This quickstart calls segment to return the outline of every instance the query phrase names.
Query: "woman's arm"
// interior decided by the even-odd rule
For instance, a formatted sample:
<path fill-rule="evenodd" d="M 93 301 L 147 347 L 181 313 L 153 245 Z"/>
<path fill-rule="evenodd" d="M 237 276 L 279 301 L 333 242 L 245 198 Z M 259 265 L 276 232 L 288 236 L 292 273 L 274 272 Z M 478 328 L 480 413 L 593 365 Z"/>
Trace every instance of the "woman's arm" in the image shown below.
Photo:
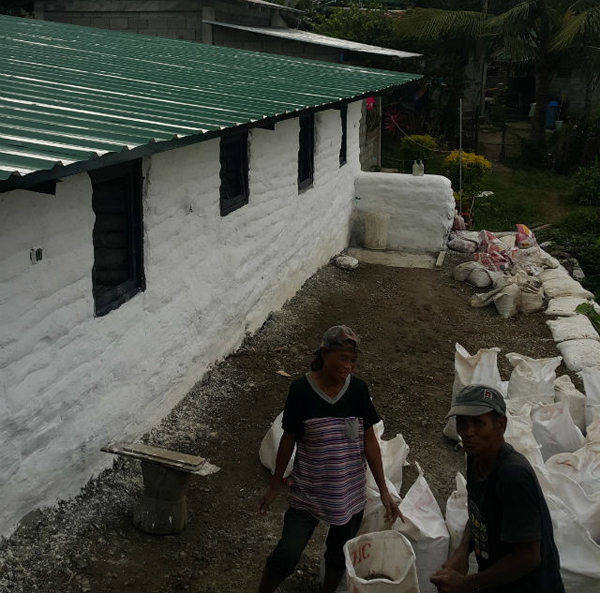
<path fill-rule="evenodd" d="M 277 453 L 275 471 L 270 480 L 268 488 L 260 500 L 258 509 L 260 513 L 264 513 L 268 511 L 271 504 L 276 496 L 284 475 L 286 469 L 294 449 L 296 441 L 296 437 L 295 433 L 288 431 L 284 431 L 280 441 Z"/>

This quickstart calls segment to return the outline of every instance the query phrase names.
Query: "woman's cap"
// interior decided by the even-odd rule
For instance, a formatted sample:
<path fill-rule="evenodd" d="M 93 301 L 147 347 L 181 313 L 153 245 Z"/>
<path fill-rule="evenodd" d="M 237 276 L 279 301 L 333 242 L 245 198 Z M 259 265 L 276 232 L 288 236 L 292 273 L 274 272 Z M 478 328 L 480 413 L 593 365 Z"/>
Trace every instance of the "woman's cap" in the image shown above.
<path fill-rule="evenodd" d="M 360 338 L 350 327 L 343 325 L 338 325 L 329 328 L 324 334 L 322 340 L 320 348 L 325 348 L 333 350 L 348 350 L 354 352 L 360 352 L 359 343 L 360 345 Z"/>
<path fill-rule="evenodd" d="M 457 395 L 446 418 L 453 416 L 477 416 L 493 411 L 506 416 L 506 406 L 505 401 L 502 395 L 497 389 L 483 385 L 468 385 L 462 389 Z"/>

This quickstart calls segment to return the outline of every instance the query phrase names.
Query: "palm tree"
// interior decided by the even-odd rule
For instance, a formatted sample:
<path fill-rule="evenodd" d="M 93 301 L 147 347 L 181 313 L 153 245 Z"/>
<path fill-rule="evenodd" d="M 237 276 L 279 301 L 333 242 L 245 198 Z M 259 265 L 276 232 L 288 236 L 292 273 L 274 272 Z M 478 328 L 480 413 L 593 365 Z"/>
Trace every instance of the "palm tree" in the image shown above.
<path fill-rule="evenodd" d="M 531 141 L 534 146 L 543 147 L 545 138 L 544 131 L 545 111 L 552 82 L 561 64 L 572 50 L 591 50 L 587 41 L 600 38 L 600 8 L 596 0 L 478 0 L 479 8 L 473 11 L 473 2 L 468 0 L 458 0 L 453 4 L 466 7 L 471 10 L 417 9 L 409 11 L 398 20 L 397 32 L 403 37 L 429 40 L 459 36 L 468 39 L 479 56 L 480 63 L 483 67 L 490 43 L 501 43 L 513 60 L 533 62 L 536 79 L 536 108 L 532 122 Z"/>

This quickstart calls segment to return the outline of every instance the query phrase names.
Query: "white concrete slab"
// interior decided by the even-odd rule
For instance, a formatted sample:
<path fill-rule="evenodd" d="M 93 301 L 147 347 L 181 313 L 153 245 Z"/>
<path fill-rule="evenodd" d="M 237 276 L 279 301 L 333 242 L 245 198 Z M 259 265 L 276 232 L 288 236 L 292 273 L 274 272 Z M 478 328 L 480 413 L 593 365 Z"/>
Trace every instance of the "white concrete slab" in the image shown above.
<path fill-rule="evenodd" d="M 437 256 L 429 254 L 415 254 L 403 253 L 395 251 L 378 251 L 359 248 L 348 248 L 347 254 L 352 257 L 363 263 L 383 265 L 385 266 L 403 268 L 411 268 L 432 269 L 436 267 Z"/>

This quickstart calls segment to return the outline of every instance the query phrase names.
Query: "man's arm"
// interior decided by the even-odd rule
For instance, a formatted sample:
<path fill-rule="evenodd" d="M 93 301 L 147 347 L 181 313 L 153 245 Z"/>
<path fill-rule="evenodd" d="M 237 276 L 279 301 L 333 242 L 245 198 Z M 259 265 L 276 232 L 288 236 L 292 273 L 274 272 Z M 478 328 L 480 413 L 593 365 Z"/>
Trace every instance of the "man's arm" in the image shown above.
<path fill-rule="evenodd" d="M 465 576 L 451 567 L 443 568 L 431 576 L 431 581 L 438 589 L 439 593 L 474 593 L 478 591 L 484 591 L 492 587 L 501 587 L 517 581 L 538 567 L 541 562 L 540 541 L 516 544 L 514 550 L 500 559 L 489 568 L 481 572 Z"/>
<path fill-rule="evenodd" d="M 468 573 L 469 563 L 469 556 L 471 549 L 471 534 L 468 520 L 460 543 L 454 554 L 447 559 L 442 565 L 442 569 L 447 568 L 451 568 L 457 571 L 461 574 L 465 575 Z"/>
<path fill-rule="evenodd" d="M 404 518 L 396 503 L 392 498 L 386 486 L 380 448 L 373 428 L 372 426 L 364 431 L 364 445 L 365 455 L 369 467 L 373 475 L 381 496 L 382 503 L 386 510 L 385 518 L 394 520 L 398 518 L 404 521 Z"/>
<path fill-rule="evenodd" d="M 296 437 L 295 433 L 288 431 L 284 431 L 279 444 L 276 459 L 276 465 L 274 474 L 271 478 L 267 489 L 259 503 L 259 512 L 264 513 L 269 510 L 270 505 L 276 497 L 278 490 L 283 478 L 286 469 L 294 449 L 296 441 Z"/>

